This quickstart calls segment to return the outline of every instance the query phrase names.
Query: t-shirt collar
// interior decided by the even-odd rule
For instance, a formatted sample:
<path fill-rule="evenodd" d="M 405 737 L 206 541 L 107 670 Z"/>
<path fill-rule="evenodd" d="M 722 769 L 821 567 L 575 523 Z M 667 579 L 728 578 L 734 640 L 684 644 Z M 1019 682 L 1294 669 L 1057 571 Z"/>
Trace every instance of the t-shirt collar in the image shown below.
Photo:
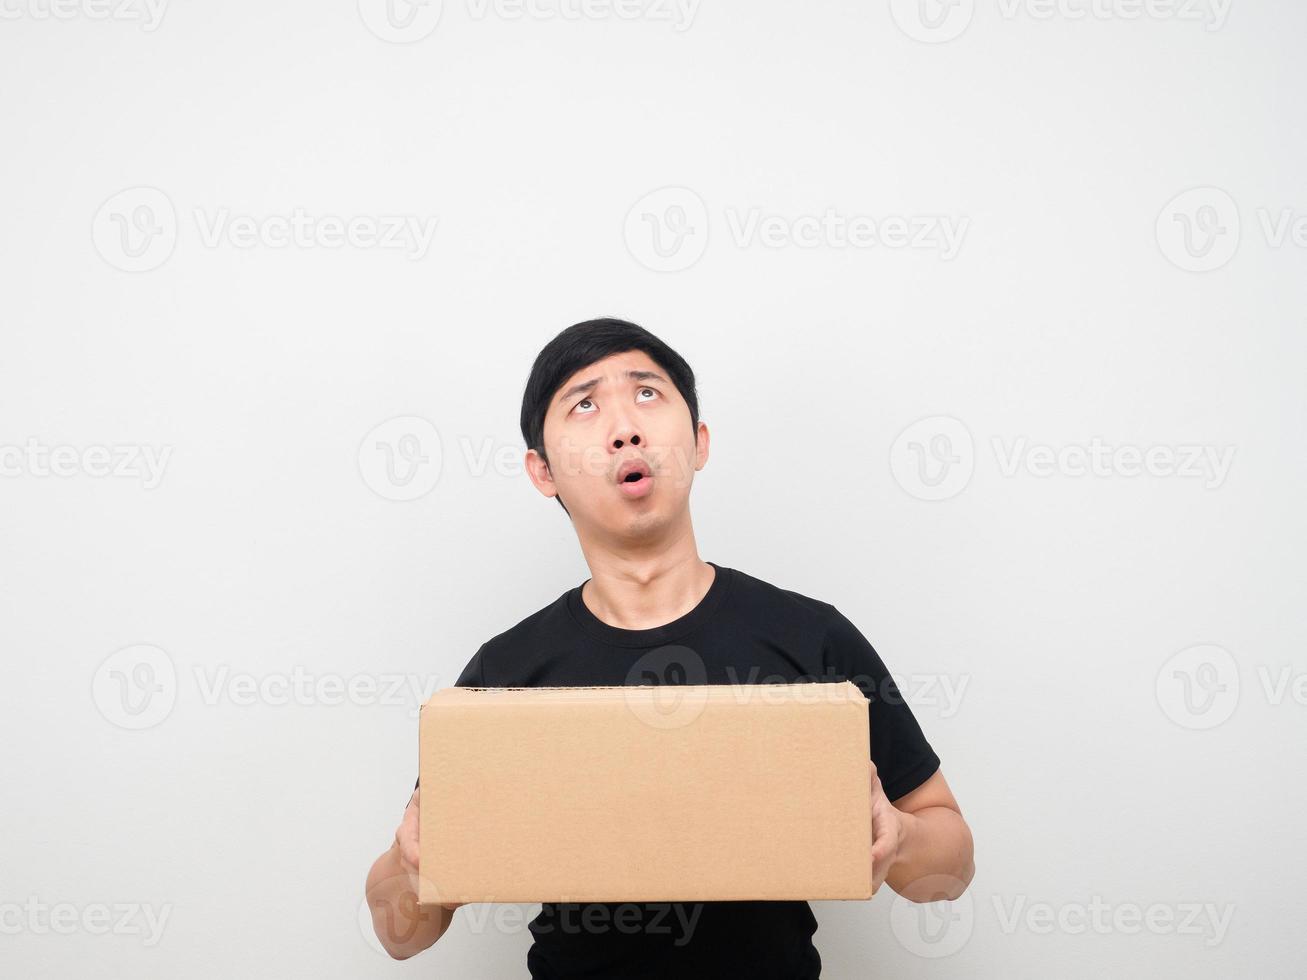
<path fill-rule="evenodd" d="M 708 592 L 693 609 L 669 623 L 648 629 L 634 630 L 616 627 L 602 621 L 592 613 L 581 598 L 584 582 L 567 593 L 566 602 L 569 613 L 580 628 L 593 637 L 611 645 L 626 647 L 643 647 L 656 646 L 685 636 L 703 624 L 720 606 L 728 591 L 733 577 L 733 570 L 708 561 L 716 571 Z"/>

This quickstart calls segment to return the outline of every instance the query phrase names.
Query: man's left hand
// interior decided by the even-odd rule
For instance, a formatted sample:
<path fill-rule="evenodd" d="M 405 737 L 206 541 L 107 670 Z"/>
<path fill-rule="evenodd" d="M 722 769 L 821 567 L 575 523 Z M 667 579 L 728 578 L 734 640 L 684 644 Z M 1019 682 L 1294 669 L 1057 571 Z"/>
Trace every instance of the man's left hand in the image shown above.
<path fill-rule="evenodd" d="M 872 894 L 874 895 L 884 881 L 894 863 L 898 858 L 904 831 L 904 814 L 893 806 L 886 796 L 877 772 L 874 762 L 870 762 L 871 813 L 872 819 Z"/>

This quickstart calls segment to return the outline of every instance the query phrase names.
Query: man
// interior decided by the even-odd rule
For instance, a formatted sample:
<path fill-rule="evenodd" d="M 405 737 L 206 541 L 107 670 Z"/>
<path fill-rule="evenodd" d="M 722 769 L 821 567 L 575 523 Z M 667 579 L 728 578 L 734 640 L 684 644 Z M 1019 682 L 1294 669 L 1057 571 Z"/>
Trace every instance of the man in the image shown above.
<path fill-rule="evenodd" d="M 974 876 L 972 836 L 928 742 L 874 648 L 837 608 L 699 557 L 688 507 L 693 476 L 709 459 L 709 430 L 699 416 L 694 374 L 683 358 L 648 331 L 626 321 L 607 319 L 578 323 L 557 335 L 537 357 L 526 386 L 520 419 L 529 477 L 541 494 L 556 498 L 570 518 L 593 577 L 479 647 L 456 683 L 477 687 L 824 681 L 853 680 L 869 698 L 874 889 L 883 882 L 912 902 L 957 898 Z M 817 923 L 805 901 L 736 901 L 576 906 L 546 903 L 529 927 L 534 938 L 527 965 L 535 980 L 573 978 L 721 978 L 811 980 L 820 976 L 821 960 L 812 940 Z M 374 863 L 365 886 L 378 937 L 393 957 L 404 959 L 433 945 L 446 930 L 458 905 L 417 908 L 419 787 L 415 789 L 390 849 Z"/>

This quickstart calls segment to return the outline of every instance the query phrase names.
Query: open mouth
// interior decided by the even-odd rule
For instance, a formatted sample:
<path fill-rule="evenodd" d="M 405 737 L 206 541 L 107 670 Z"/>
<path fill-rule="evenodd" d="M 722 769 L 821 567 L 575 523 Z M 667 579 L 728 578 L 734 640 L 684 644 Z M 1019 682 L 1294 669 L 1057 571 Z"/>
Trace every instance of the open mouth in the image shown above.
<path fill-rule="evenodd" d="M 650 493 L 653 482 L 653 475 L 648 464 L 643 461 L 632 459 L 623 464 L 619 471 L 617 483 L 620 491 L 629 498 L 635 499 L 644 498 Z"/>

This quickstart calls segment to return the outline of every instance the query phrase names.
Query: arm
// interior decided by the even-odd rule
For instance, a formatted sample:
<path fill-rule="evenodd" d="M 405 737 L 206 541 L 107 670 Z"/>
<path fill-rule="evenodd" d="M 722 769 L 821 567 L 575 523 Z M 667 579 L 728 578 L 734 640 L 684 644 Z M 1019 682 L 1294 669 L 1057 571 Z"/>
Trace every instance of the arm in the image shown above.
<path fill-rule="evenodd" d="M 904 898 L 915 903 L 957 899 L 968 887 L 975 874 L 973 839 L 955 798 L 939 770 L 918 787 L 891 803 L 886 798 L 873 763 L 871 769 L 873 821 L 873 891 L 883 881 Z"/>
<path fill-rule="evenodd" d="M 373 863 L 367 878 L 365 889 L 375 931 L 384 948 L 394 959 L 406 959 L 432 946 L 447 931 L 458 903 L 419 907 L 417 894 L 419 853 L 418 818 L 419 790 L 415 790 L 390 848 Z"/>

